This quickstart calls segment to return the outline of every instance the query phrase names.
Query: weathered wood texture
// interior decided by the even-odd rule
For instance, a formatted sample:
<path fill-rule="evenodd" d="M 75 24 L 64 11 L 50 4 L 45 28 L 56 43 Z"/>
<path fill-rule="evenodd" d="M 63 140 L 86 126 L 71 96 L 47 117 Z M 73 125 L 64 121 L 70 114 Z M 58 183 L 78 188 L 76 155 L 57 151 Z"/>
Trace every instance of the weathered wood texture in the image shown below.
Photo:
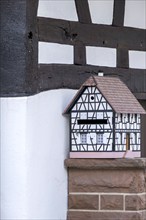
<path fill-rule="evenodd" d="M 91 19 L 89 7 L 88 2 L 87 0 L 75 0 L 76 9 L 78 17 L 79 22 L 81 23 L 85 23 L 89 24 L 91 23 Z M 86 63 L 86 49 L 84 44 L 80 41 L 76 41 L 74 47 L 74 64 L 76 64 L 85 65 Z M 76 37 L 76 34 L 74 34 L 74 37 Z"/>
<path fill-rule="evenodd" d="M 114 4 L 113 17 L 113 21 L 112 25 L 115 26 L 123 26 L 124 24 L 125 7 L 125 0 L 114 0 Z M 128 68 L 129 68 L 129 58 L 128 49 L 124 48 L 123 44 L 122 46 L 118 45 L 117 50 L 117 67 Z"/>
<path fill-rule="evenodd" d="M 74 64 L 81 65 L 85 65 L 86 63 L 86 49 L 84 45 L 80 42 L 76 42 L 75 46 L 74 47 Z"/>
<path fill-rule="evenodd" d="M 145 87 L 146 79 L 146 70 L 131 69 L 117 68 L 107 67 L 95 66 L 85 65 L 85 66 L 65 64 L 40 64 L 38 69 L 40 77 L 40 90 L 56 89 L 61 88 L 79 89 L 81 85 L 89 76 L 98 74 L 99 71 L 103 71 L 106 77 L 108 75 L 118 76 L 124 81 L 131 90 L 139 99 L 143 98 L 146 99 L 146 85 Z"/>
<path fill-rule="evenodd" d="M 123 26 L 124 22 L 125 7 L 125 0 L 114 0 L 114 4 L 113 19 L 113 23 L 111 23 L 115 26 Z"/>
<path fill-rule="evenodd" d="M 89 9 L 88 0 L 75 0 L 76 9 L 78 17 L 79 22 L 84 23 L 91 23 L 91 18 Z"/>
<path fill-rule="evenodd" d="M 123 47 L 127 49 L 128 50 L 135 50 L 146 51 L 146 44 L 145 40 L 146 30 L 127 27 L 116 27 L 108 25 L 90 24 L 82 24 L 78 22 L 62 20 L 61 19 L 57 19 L 38 17 L 38 27 L 39 41 L 49 42 L 56 43 L 72 45 L 75 45 L 76 41 L 82 42 L 84 45 L 89 46 L 96 46 L 114 48 Z"/>
<path fill-rule="evenodd" d="M 0 59 L 1 63 L 0 76 L 0 87 L 2 96 L 17 96 L 22 95 L 31 94 L 37 91 L 37 85 L 36 81 L 37 77 L 38 61 L 37 56 L 38 58 L 38 49 L 37 26 L 36 18 L 37 14 L 38 0 L 28 0 L 24 1 L 16 0 L 0 0 L 0 14 L 1 18 L 0 27 L 1 32 L 0 47 Z"/>
<path fill-rule="evenodd" d="M 117 67 L 125 68 L 129 68 L 129 55 L 128 50 L 123 47 L 124 48 L 119 48 L 121 47 L 117 48 Z"/>

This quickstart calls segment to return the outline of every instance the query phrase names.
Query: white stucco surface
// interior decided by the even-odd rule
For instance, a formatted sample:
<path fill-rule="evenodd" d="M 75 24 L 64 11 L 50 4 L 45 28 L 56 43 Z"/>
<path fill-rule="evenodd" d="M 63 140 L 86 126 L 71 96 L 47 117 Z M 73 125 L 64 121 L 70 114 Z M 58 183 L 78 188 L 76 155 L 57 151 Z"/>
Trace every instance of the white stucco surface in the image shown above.
<path fill-rule="evenodd" d="M 146 52 L 142 51 L 129 51 L 129 67 L 131 68 L 146 69 Z"/>
<path fill-rule="evenodd" d="M 113 6 L 114 0 L 88 0 L 89 4 L 90 14 L 91 12 L 91 18 L 93 23 L 103 24 L 107 24 L 111 25 L 112 24 L 113 14 Z"/>
<path fill-rule="evenodd" d="M 141 28 L 146 29 L 146 0 L 126 0 L 125 9 L 125 14 L 124 25 L 127 26 L 138 28 Z"/>
<path fill-rule="evenodd" d="M 54 63 L 69 64 L 73 64 L 73 46 L 67 45 L 65 45 L 54 43 L 39 42 L 39 50 L 38 55 L 39 63 Z"/>
<path fill-rule="evenodd" d="M 0 138 L 1 154 L 1 170 L 0 175 L 1 185 L 0 189 L 1 189 L 1 219 L 26 219 L 27 200 L 26 195 L 27 187 L 26 174 L 27 176 L 26 153 L 26 108 L 27 98 L 18 98 L 14 99 L 8 98 L 2 98 L 0 105 L 0 113 L 1 123 L 0 132 L 1 140 Z"/>
<path fill-rule="evenodd" d="M 87 64 L 95 65 L 108 66 L 115 67 L 116 65 L 116 49 L 107 48 L 97 47 L 93 47 L 87 46 L 86 49 Z"/>
<path fill-rule="evenodd" d="M 52 18 L 63 19 L 67 20 L 78 21 L 75 5 L 75 4 L 74 0 L 39 0 L 38 12 L 38 16 L 48 17 Z"/>
<path fill-rule="evenodd" d="M 41 220 L 44 219 L 51 220 L 66 219 L 67 209 L 67 172 L 64 166 L 64 159 L 68 158 L 69 144 L 69 133 L 68 120 L 62 113 L 70 100 L 74 95 L 76 91 L 74 90 L 62 90 L 54 90 L 46 92 L 26 98 L 1 98 L 1 138 L 1 191 L 2 195 L 1 200 L 1 219 L 12 219 L 16 220 L 25 219 L 37 219 Z"/>

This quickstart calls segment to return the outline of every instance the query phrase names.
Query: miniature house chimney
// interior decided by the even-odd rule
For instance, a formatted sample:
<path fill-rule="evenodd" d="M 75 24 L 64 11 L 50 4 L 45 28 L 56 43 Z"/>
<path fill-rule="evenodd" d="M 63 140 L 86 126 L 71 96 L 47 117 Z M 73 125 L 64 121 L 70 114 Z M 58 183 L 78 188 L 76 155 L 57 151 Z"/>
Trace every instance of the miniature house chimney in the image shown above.
<path fill-rule="evenodd" d="M 101 71 L 99 71 L 98 74 L 98 76 L 102 76 L 100 77 L 104 76 L 104 73 Z"/>

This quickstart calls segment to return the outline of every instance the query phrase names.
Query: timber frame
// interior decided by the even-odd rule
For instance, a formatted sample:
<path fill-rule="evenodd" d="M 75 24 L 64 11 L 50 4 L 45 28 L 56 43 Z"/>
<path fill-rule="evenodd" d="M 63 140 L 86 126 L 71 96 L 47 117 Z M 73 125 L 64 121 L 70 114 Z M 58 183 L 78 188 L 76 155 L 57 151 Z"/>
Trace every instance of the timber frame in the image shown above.
<path fill-rule="evenodd" d="M 75 4 L 78 17 L 78 22 L 42 17 L 37 17 L 38 0 L 15 1 L 3 0 L 0 2 L 1 10 L 1 58 L 1 97 L 31 95 L 45 90 L 63 88 L 67 88 L 78 89 L 81 84 L 93 73 L 98 75 L 98 71 L 103 71 L 107 75 L 118 75 L 128 86 L 138 99 L 142 100 L 146 100 L 146 69 L 133 69 L 129 68 L 129 57 L 128 52 L 131 50 L 146 51 L 146 30 L 142 29 L 128 27 L 124 27 L 125 0 L 114 0 L 113 19 L 112 25 L 93 24 L 87 0 L 75 0 Z M 74 65 L 48 64 L 38 64 L 38 43 L 39 41 L 72 45 L 74 48 Z M 94 66 L 86 64 L 86 46 L 95 46 L 113 48 L 117 49 L 117 68 L 102 66 Z"/>

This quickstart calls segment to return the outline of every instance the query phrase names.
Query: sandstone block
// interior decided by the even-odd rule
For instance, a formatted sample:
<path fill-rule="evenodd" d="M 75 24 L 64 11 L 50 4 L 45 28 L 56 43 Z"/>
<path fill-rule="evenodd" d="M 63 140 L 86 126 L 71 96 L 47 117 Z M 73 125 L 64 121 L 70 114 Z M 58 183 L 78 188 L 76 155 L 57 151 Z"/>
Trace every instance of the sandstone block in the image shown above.
<path fill-rule="evenodd" d="M 144 172 L 141 170 L 101 170 L 71 169 L 70 167 L 69 174 L 69 191 L 72 192 L 110 192 L 131 193 L 138 193 L 145 192 L 145 183 Z"/>
<path fill-rule="evenodd" d="M 124 206 L 123 208 L 123 196 L 121 195 L 101 195 L 101 200 L 100 198 L 101 204 L 101 209 L 104 210 L 123 210 Z"/>
<path fill-rule="evenodd" d="M 125 197 L 125 209 L 128 210 L 146 210 L 146 194 L 144 195 L 129 195 Z"/>
<path fill-rule="evenodd" d="M 94 210 L 98 210 L 99 204 L 99 199 L 98 195 L 69 195 L 69 209 L 82 209 L 91 210 L 89 209 Z"/>
<path fill-rule="evenodd" d="M 73 211 L 69 211 L 68 214 L 68 220 L 145 220 L 142 215 L 141 213 L 135 212 L 127 212 L 129 213 L 123 212 L 87 212 L 83 211 L 85 212 L 78 211 L 80 212 Z"/>

